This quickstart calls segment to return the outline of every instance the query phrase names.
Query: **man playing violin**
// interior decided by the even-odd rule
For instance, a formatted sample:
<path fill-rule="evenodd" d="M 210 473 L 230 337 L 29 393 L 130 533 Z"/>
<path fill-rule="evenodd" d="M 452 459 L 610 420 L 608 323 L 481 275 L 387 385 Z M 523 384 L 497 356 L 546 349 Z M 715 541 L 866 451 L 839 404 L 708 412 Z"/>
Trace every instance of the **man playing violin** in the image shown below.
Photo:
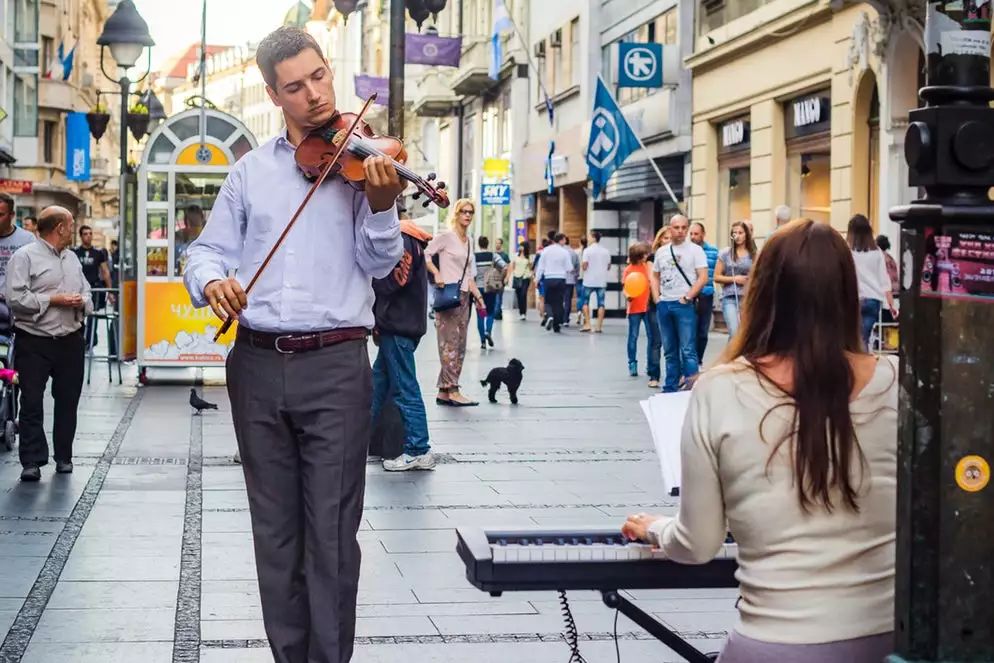
<path fill-rule="evenodd" d="M 371 372 L 365 339 L 373 324 L 371 279 L 388 276 L 402 255 L 403 245 L 395 202 L 404 187 L 390 159 L 375 156 L 364 161 L 365 191 L 359 191 L 338 177 L 321 184 L 247 298 L 245 283 L 258 268 L 311 187 L 294 162 L 295 148 L 310 132 L 328 123 L 336 112 L 331 70 L 316 41 L 301 29 L 284 26 L 267 36 L 258 46 L 257 58 L 271 101 L 283 111 L 287 128 L 282 134 L 247 154 L 234 166 L 221 189 L 202 234 L 188 249 L 184 280 L 195 306 L 210 306 L 221 319 L 237 318 L 236 344 L 227 359 L 227 386 L 249 502 L 264 622 L 274 659 L 279 663 L 339 663 L 351 660 L 361 553 L 356 538 L 362 512 L 367 447 L 370 434 Z"/>

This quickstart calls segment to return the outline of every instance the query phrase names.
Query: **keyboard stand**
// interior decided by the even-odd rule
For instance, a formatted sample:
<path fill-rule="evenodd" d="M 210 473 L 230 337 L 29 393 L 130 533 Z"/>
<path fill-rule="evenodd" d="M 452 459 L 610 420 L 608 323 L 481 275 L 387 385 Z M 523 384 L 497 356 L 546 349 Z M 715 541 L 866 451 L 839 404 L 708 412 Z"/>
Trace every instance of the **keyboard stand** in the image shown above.
<path fill-rule="evenodd" d="M 617 590 L 602 590 L 602 600 L 609 608 L 616 609 L 690 663 L 710 663 L 716 660 L 718 654 L 704 654 L 684 640 L 677 634 L 628 600 L 621 596 Z"/>

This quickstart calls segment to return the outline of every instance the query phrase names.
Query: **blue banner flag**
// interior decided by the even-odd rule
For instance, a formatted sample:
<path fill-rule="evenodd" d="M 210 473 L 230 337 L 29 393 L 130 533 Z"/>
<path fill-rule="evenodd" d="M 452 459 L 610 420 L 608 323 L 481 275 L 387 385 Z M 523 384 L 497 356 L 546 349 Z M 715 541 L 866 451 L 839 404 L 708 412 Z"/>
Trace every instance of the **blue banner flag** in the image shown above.
<path fill-rule="evenodd" d="M 630 155 L 640 147 L 640 143 L 602 79 L 598 76 L 587 155 L 588 175 L 593 184 L 593 194 L 595 201 L 600 195 L 614 171 L 619 168 Z"/>
<path fill-rule="evenodd" d="M 494 0 L 492 15 L 493 20 L 490 41 L 490 61 L 488 69 L 489 77 L 494 80 L 498 79 L 500 69 L 503 62 L 503 57 L 501 40 L 501 36 L 503 32 L 513 29 L 514 25 L 510 16 L 507 8 L 503 0 Z"/>
<path fill-rule="evenodd" d="M 69 112 L 66 117 L 66 156 L 65 171 L 67 180 L 84 181 L 90 180 L 90 131 L 85 112 Z"/>
<path fill-rule="evenodd" d="M 663 45 L 659 43 L 641 43 L 621 42 L 618 46 L 619 50 L 617 80 L 618 87 L 660 88 L 663 84 Z"/>

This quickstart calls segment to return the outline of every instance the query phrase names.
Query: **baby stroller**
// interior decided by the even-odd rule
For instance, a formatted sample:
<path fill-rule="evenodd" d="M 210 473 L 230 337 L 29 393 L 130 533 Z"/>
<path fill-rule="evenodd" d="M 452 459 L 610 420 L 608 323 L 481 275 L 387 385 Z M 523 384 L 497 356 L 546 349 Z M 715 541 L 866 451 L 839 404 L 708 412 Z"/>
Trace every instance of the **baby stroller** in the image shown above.
<path fill-rule="evenodd" d="M 9 309 L 4 302 L 0 301 L 0 444 L 4 450 L 11 451 L 15 446 L 17 431 L 18 384 L 17 373 L 13 368 L 14 352 L 13 324 Z"/>

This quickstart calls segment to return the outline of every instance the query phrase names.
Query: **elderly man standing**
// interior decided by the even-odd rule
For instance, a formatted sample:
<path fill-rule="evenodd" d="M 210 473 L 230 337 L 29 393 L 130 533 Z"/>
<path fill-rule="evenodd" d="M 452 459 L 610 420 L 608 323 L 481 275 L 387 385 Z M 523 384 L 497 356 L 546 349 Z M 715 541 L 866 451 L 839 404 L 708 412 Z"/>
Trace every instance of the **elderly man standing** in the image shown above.
<path fill-rule="evenodd" d="M 54 455 L 57 473 L 72 473 L 72 449 L 77 423 L 77 409 L 84 376 L 84 342 L 82 328 L 85 316 L 93 311 L 90 288 L 76 254 L 69 247 L 73 238 L 73 216 L 65 208 L 53 206 L 43 210 L 38 219 L 38 239 L 15 252 L 7 266 L 6 297 L 14 317 L 17 341 L 15 367 L 19 373 L 21 399 L 19 420 L 21 441 L 19 450 L 22 467 L 21 481 L 33 482 L 41 480 L 40 467 L 47 464 L 49 455 L 48 443 L 43 426 L 43 398 L 47 382 L 51 377 L 54 402 Z"/>

